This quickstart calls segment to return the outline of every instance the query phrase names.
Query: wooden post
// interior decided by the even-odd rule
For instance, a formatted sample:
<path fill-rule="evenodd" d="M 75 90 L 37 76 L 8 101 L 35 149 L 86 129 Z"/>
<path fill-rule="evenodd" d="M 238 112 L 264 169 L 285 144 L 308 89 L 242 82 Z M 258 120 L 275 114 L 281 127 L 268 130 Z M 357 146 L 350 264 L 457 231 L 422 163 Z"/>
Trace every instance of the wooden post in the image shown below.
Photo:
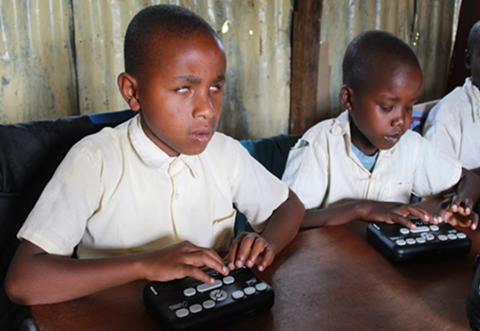
<path fill-rule="evenodd" d="M 292 47 L 291 93 L 290 114 L 290 133 L 295 134 L 302 134 L 310 127 L 318 122 L 316 111 L 317 107 L 317 94 L 318 80 L 320 29 L 320 22 L 322 10 L 322 0 L 295 0 L 293 18 Z"/>

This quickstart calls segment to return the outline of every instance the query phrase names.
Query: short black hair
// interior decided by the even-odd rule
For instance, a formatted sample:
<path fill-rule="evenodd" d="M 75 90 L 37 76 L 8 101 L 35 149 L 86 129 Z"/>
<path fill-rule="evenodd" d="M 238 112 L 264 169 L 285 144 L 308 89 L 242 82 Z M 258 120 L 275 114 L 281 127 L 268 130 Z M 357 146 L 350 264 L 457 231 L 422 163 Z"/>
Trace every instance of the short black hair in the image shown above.
<path fill-rule="evenodd" d="M 343 78 L 343 84 L 347 85 L 353 88 L 363 86 L 368 76 L 368 73 L 383 60 L 387 60 L 394 66 L 399 66 L 407 64 L 421 68 L 418 59 L 411 47 L 402 40 L 390 32 L 379 30 L 370 30 L 360 34 L 351 41 L 346 50 L 342 64 Z"/>
<path fill-rule="evenodd" d="M 472 27 L 470 30 L 467 43 L 467 49 L 468 51 L 472 52 L 479 48 L 480 46 L 480 21 L 477 21 Z"/>
<path fill-rule="evenodd" d="M 151 56 L 158 53 L 158 49 L 152 49 L 153 42 L 153 38 L 156 37 L 169 34 L 177 38 L 182 38 L 187 37 L 196 33 L 204 33 L 209 34 L 218 39 L 216 32 L 213 29 L 202 17 L 188 9 L 180 6 L 163 4 L 161 5 L 155 5 L 144 8 L 135 15 L 129 24 L 126 32 L 124 44 L 124 51 L 125 71 L 134 76 L 138 74 L 146 65 L 150 63 Z"/>

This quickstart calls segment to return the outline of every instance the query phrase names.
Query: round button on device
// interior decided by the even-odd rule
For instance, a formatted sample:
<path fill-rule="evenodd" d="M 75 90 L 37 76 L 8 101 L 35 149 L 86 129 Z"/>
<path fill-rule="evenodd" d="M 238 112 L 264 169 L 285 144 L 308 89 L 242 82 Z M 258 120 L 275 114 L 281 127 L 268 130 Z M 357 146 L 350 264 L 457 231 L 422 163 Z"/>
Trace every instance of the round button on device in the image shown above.
<path fill-rule="evenodd" d="M 444 241 L 448 240 L 448 237 L 445 235 L 439 235 L 438 238 L 440 241 Z"/>
<path fill-rule="evenodd" d="M 426 242 L 426 239 L 422 237 L 418 237 L 415 239 L 417 243 L 422 244 Z"/>
<path fill-rule="evenodd" d="M 267 284 L 263 282 L 256 284 L 255 287 L 258 291 L 263 291 L 267 289 Z"/>
<path fill-rule="evenodd" d="M 254 287 L 250 286 L 248 288 L 247 286 L 244 290 L 244 293 L 247 295 L 253 295 L 256 291 L 256 289 Z"/>
<path fill-rule="evenodd" d="M 460 239 L 464 239 L 468 236 L 464 233 L 460 233 L 462 232 L 458 233 L 457 232 L 457 237 Z"/>
<path fill-rule="evenodd" d="M 406 245 L 406 241 L 402 239 L 400 239 L 396 241 L 396 244 L 400 246 L 402 246 Z"/>
<path fill-rule="evenodd" d="M 455 234 L 448 234 L 448 239 L 452 240 L 456 240 L 457 239 L 457 235 Z"/>
<path fill-rule="evenodd" d="M 440 228 L 436 225 L 430 225 L 430 230 L 433 231 L 438 231 L 439 229 Z"/>
<path fill-rule="evenodd" d="M 188 316 L 189 314 L 189 310 L 185 308 L 180 308 L 182 309 L 178 309 L 175 313 L 178 318 L 182 318 Z"/>
<path fill-rule="evenodd" d="M 190 307 L 190 311 L 193 313 L 198 313 L 203 310 L 202 305 L 198 304 L 195 304 Z"/>
<path fill-rule="evenodd" d="M 196 294 L 196 290 L 195 289 L 190 287 L 191 288 L 187 288 L 183 290 L 185 291 L 183 292 L 185 296 L 190 297 Z"/>
<path fill-rule="evenodd" d="M 225 285 L 229 285 L 233 283 L 234 283 L 235 279 L 235 278 L 231 276 L 228 276 L 223 278 L 223 282 Z"/>
<path fill-rule="evenodd" d="M 435 236 L 432 234 L 427 234 L 425 237 L 426 240 L 431 241 L 435 239 Z"/>
<path fill-rule="evenodd" d="M 245 294 L 244 293 L 243 291 L 236 291 L 232 293 L 232 297 L 237 300 L 243 298 Z"/>
<path fill-rule="evenodd" d="M 399 233 L 406 234 L 410 233 L 410 230 L 407 228 L 401 228 L 399 231 L 401 232 Z"/>
<path fill-rule="evenodd" d="M 216 306 L 215 301 L 211 300 L 207 300 L 202 303 L 202 304 L 205 309 L 210 309 Z"/>

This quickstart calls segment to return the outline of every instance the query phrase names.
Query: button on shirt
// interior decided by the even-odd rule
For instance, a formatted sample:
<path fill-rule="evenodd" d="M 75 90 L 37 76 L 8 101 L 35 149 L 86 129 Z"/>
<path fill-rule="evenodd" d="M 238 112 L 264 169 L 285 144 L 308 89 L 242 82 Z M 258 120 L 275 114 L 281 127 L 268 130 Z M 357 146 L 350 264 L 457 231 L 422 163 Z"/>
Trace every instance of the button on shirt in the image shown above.
<path fill-rule="evenodd" d="M 296 193 L 307 209 L 313 209 L 321 207 L 327 207 L 354 199 L 364 199 L 408 203 L 412 192 L 421 197 L 437 194 L 455 185 L 461 176 L 462 170 L 460 163 L 436 149 L 425 139 L 415 132 L 408 130 L 396 145 L 388 150 L 380 150 L 375 166 L 371 173 L 363 166 L 350 147 L 351 141 L 348 114 L 346 110 L 336 118 L 321 122 L 309 129 L 290 152 L 282 180 Z"/>
<path fill-rule="evenodd" d="M 443 98 L 429 113 L 423 129 L 424 137 L 429 140 L 436 147 L 442 150 L 449 155 L 458 159 L 466 169 L 473 169 L 480 166 L 480 93 L 478 88 L 472 84 L 471 78 L 467 78 L 463 86 L 456 88 Z"/>
<path fill-rule="evenodd" d="M 232 239 L 235 220 L 235 211 L 232 202 L 243 212 L 256 230 L 261 230 L 274 210 L 288 198 L 288 188 L 249 155 L 239 142 L 220 133 L 215 133 L 205 151 L 199 155 L 170 157 L 156 146 L 144 133 L 140 124 L 139 115 L 115 128 L 107 128 L 96 134 L 85 138 L 73 147 L 59 167 L 18 234 L 19 238 L 27 239 L 51 254 L 70 255 L 78 243 L 77 255 L 82 258 L 99 257 L 158 249 L 186 240 L 203 247 L 209 247 L 219 250 L 227 250 Z"/>

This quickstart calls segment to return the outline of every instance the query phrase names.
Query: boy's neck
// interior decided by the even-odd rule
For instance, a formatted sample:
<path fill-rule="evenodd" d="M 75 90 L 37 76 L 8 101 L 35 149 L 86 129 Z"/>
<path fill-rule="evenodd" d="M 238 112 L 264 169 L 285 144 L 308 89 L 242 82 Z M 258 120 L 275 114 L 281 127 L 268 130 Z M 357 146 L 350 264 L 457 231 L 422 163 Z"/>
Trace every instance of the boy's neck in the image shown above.
<path fill-rule="evenodd" d="M 371 144 L 368 140 L 358 129 L 355 124 L 354 121 L 350 121 L 350 125 L 351 143 L 362 153 L 367 156 L 371 156 L 376 155 L 374 154 L 378 152 L 378 148 L 377 148 Z"/>

